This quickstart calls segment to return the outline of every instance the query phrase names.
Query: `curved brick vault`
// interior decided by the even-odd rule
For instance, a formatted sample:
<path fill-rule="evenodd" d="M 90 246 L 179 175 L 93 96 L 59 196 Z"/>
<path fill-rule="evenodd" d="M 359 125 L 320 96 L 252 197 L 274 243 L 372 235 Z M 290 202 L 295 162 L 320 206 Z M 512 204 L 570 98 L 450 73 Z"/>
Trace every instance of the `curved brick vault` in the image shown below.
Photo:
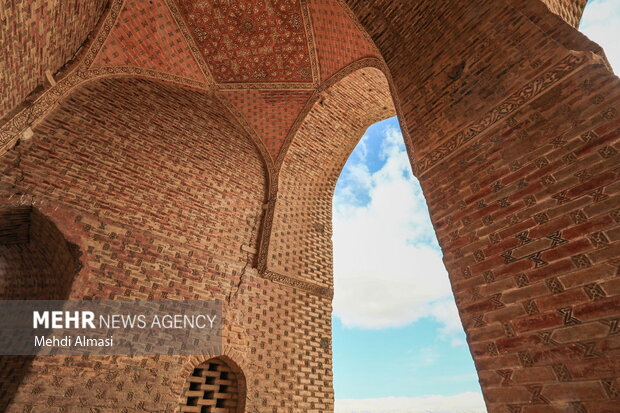
<path fill-rule="evenodd" d="M 86 18 L 72 21 L 77 2 L 45 7 L 33 0 L 1 6 L 8 49 L 25 70 L 7 77 L 11 94 L 3 94 L 0 134 L 0 199 L 5 210 L 33 208 L 69 242 L 79 247 L 82 266 L 71 285 L 70 298 L 148 299 L 217 298 L 225 303 L 224 354 L 210 355 L 232 361 L 244 378 L 246 412 L 327 412 L 333 410 L 330 332 L 332 283 L 330 201 L 340 169 L 367 125 L 398 112 L 414 172 L 422 184 L 490 413 L 576 412 L 613 413 L 620 400 L 620 168 L 620 82 L 610 71 L 601 49 L 575 30 L 585 3 L 580 0 L 346 0 L 264 0 L 258 1 L 112 0 L 108 2 L 81 2 Z M 104 358 L 36 357 L 11 397 L 10 411 L 175 411 L 188 403 L 184 390 L 189 376 L 213 357 L 116 357 Z M 27 7 L 44 14 L 49 7 L 60 12 L 29 25 Z"/>
<path fill-rule="evenodd" d="M 155 78 L 204 90 L 217 90 L 222 103 L 229 107 L 260 146 L 268 163 L 276 162 L 289 132 L 307 104 L 311 104 L 318 89 L 342 68 L 361 59 L 380 57 L 377 49 L 343 5 L 336 0 L 275 0 L 251 2 L 160 0 L 111 0 L 108 11 L 92 41 L 84 45 L 81 58 L 74 62 L 72 71 L 56 74 L 57 66 L 48 67 L 52 78 L 42 85 L 50 89 L 33 93 L 30 99 L 37 102 L 11 119 L 7 116 L 16 104 L 0 109 L 0 117 L 6 122 L 2 129 L 0 151 L 6 150 L 27 125 L 38 122 L 57 100 L 82 82 L 98 77 L 132 75 Z M 15 12 L 8 16 L 25 25 L 11 43 L 28 48 L 21 38 L 35 35 L 36 29 Z M 23 54 L 22 60 L 13 64 L 36 68 L 44 64 Z M 35 88 L 31 87 L 13 99 L 17 103 Z M 32 83 L 43 80 L 24 74 L 23 78 Z M 63 59 L 58 52 L 53 58 Z M 53 42 L 44 38 L 44 45 Z M 38 44 L 30 47 L 37 51 Z"/>

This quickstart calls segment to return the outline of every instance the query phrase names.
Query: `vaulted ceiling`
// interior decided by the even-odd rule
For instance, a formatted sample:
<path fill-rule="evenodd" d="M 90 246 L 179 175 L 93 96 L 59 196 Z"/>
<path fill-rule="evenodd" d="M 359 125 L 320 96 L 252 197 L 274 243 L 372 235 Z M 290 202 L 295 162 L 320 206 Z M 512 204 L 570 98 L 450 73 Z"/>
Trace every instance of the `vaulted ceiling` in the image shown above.
<path fill-rule="evenodd" d="M 381 59 L 373 43 L 338 0 L 258 0 L 254 1 L 202 0 L 112 0 L 108 7 L 116 10 L 98 31 L 109 31 L 87 69 L 141 73 L 187 84 L 195 88 L 215 91 L 223 102 L 248 130 L 260 140 L 272 161 L 277 159 L 288 133 L 317 89 L 347 65 L 364 58 Z M 103 0 L 91 0 L 89 4 L 76 2 L 36 5 L 39 0 L 29 0 L 39 12 L 45 7 L 61 10 L 53 19 L 40 18 L 32 21 L 20 16 L 24 26 L 18 28 L 12 43 L 24 43 L 22 39 L 50 25 L 58 27 L 46 35 L 44 43 L 61 43 L 64 36 L 74 40 L 62 50 L 51 48 L 41 50 L 43 57 L 26 58 L 22 63 L 25 68 L 9 81 L 9 88 L 16 92 L 2 100 L 0 118 L 13 109 L 37 84 L 45 82 L 45 71 L 56 72 L 59 68 L 57 61 L 66 61 L 88 34 L 86 26 L 94 27 L 105 5 Z M 41 48 L 36 44 L 22 45 L 34 53 Z M 90 13 L 80 13 L 85 7 Z"/>
<path fill-rule="evenodd" d="M 284 142 L 318 93 L 346 69 L 381 64 L 382 59 L 373 42 L 342 0 L 61 0 L 11 0 L 0 4 L 1 33 L 6 57 L 0 60 L 0 85 L 3 93 L 0 102 L 0 126 L 25 105 L 26 97 L 42 84 L 48 87 L 64 76 L 58 73 L 74 59 L 80 66 L 80 82 L 94 76 L 136 74 L 184 84 L 195 88 L 214 92 L 255 139 L 260 142 L 270 162 L 276 162 L 281 154 Z M 576 24 L 586 0 L 542 0 L 551 10 Z M 31 121 L 29 116 L 22 123 Z"/>

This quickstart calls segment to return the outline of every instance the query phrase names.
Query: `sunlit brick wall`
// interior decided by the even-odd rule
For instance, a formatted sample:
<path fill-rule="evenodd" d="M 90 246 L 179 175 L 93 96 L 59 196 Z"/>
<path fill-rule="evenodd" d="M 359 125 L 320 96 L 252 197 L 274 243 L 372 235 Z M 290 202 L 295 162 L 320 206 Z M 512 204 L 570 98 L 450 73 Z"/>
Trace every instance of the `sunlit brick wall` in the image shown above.
<path fill-rule="evenodd" d="M 248 411 L 273 411 L 291 409 L 324 411 L 332 405 L 331 366 L 328 343 L 331 306 L 328 300 L 260 278 L 252 267 L 265 194 L 265 173 L 262 161 L 251 141 L 212 95 L 137 79 L 111 79 L 91 82 L 70 95 L 51 116 L 36 128 L 34 136 L 7 153 L 1 160 L 3 203 L 10 205 L 32 204 L 55 223 L 69 241 L 80 247 L 82 268 L 72 285 L 71 298 L 130 299 L 222 299 L 225 317 L 224 352 L 241 367 L 247 379 Z M 81 409 L 113 409 L 120 412 L 138 409 L 172 411 L 182 403 L 183 386 L 194 367 L 205 360 L 189 357 L 47 357 L 34 360 L 8 411 L 77 411 Z"/>
<path fill-rule="evenodd" d="M 592 52 L 599 48 L 558 20 L 535 1 L 500 1 L 486 4 L 484 17 L 474 2 L 424 2 L 414 5 L 404 1 L 347 1 L 376 41 L 389 66 L 410 132 L 415 175 L 420 179 L 444 256 L 489 413 L 576 412 L 611 412 L 617 410 L 620 367 L 619 355 L 620 285 L 619 273 L 620 231 L 618 167 L 620 157 L 620 81 L 608 70 L 603 59 Z M 425 23 L 431 15 L 449 16 L 450 30 L 440 32 Z M 406 53 L 403 44 L 418 53 Z"/>

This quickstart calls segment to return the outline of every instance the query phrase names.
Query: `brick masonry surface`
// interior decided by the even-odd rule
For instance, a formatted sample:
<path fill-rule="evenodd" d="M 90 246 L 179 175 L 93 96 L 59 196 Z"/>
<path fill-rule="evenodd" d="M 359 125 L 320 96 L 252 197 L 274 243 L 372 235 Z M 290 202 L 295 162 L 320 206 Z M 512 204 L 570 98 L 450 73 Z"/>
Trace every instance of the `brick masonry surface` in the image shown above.
<path fill-rule="evenodd" d="M 0 120 L 15 108 L 39 85 L 47 82 L 45 74 L 47 69 L 53 75 L 72 58 L 96 26 L 104 11 L 107 4 L 107 0 L 62 0 L 62 7 L 59 0 L 34 0 L 30 1 L 4 1 L 0 7 L 0 39 L 2 39 L 2 51 L 0 55 Z"/>
<path fill-rule="evenodd" d="M 225 305 L 224 354 L 214 354 L 243 379 L 239 391 L 247 412 L 332 412 L 331 301 L 332 288 L 331 197 L 341 167 L 367 125 L 398 112 L 414 172 L 421 182 L 444 257 L 489 413 L 617 413 L 620 400 L 620 183 L 620 81 L 610 72 L 600 48 L 575 30 L 585 2 L 578 0 L 440 0 L 412 2 L 401 0 L 319 0 L 258 3 L 146 1 L 115 1 L 86 56 L 58 87 L 48 88 L 34 106 L 20 100 L 41 80 L 32 72 L 11 83 L 12 102 L 28 108 L 1 126 L 0 231 L 2 271 L 11 274 L 2 285 L 2 297 L 37 297 L 41 294 L 75 298 L 138 299 L 221 299 Z M 199 357 L 43 357 L 2 359 L 3 392 L 0 401 L 10 412 L 177 411 L 187 407 L 190 377 L 204 377 L 195 367 L 219 364 Z M 13 48 L 26 47 L 26 68 L 42 68 L 39 45 L 22 46 L 18 37 L 8 39 Z M 103 6 L 90 4 L 81 34 L 87 33 Z M 69 35 L 61 50 L 75 50 Z M 69 59 L 59 51 L 44 59 Z"/>
<path fill-rule="evenodd" d="M 593 45 L 536 2 L 423 2 L 412 8 L 407 2 L 353 1 L 348 2 L 377 43 L 391 72 L 407 123 L 411 126 L 412 161 L 426 197 L 478 373 L 489 413 L 576 412 L 618 412 L 620 367 L 620 306 L 620 241 L 619 192 L 620 82 L 613 76 Z M 425 21 L 429 15 L 449 16 L 457 3 L 461 14 L 448 33 L 433 30 Z M 402 50 L 405 44 L 424 55 L 424 49 L 433 54 L 432 62 L 416 60 Z M 480 18 L 482 5 L 493 19 Z"/>
<path fill-rule="evenodd" d="M 247 410 L 268 410 L 326 411 L 332 406 L 331 369 L 329 341 L 331 304 L 325 299 L 260 278 L 250 264 L 254 257 L 247 251 L 255 245 L 262 212 L 265 184 L 264 167 L 252 142 L 233 124 L 213 96 L 137 79 L 131 80 L 104 80 L 88 84 L 71 96 L 37 129 L 32 139 L 1 158 L 3 205 L 31 204 L 56 223 L 67 239 L 78 246 L 83 267 L 70 286 L 70 298 L 137 299 L 222 299 L 226 321 L 224 343 L 226 353 L 242 367 L 247 381 Z M 108 411 L 173 411 L 181 401 L 180 394 L 189 372 L 202 361 L 184 357 L 92 357 L 44 357 L 35 359 L 7 411 L 81 411 L 92 408 Z M 24 251 L 24 259 L 35 261 L 28 251 Z M 193 126 L 176 127 L 181 120 Z"/>
<path fill-rule="evenodd" d="M 332 269 L 331 216 L 333 192 L 340 173 L 348 157 L 368 126 L 393 114 L 394 109 L 385 76 L 379 69 L 366 68 L 353 72 L 329 89 L 311 109 L 293 138 L 278 177 L 278 192 L 269 246 L 268 268 L 279 273 L 288 274 L 329 288 L 333 285 Z M 332 126 L 335 119 L 338 123 L 338 129 Z"/>
<path fill-rule="evenodd" d="M 560 16 L 574 27 L 578 27 L 579 20 L 588 0 L 542 0 L 549 8 L 552 12 Z"/>
<path fill-rule="evenodd" d="M 102 67 L 125 66 L 140 67 L 167 73 L 194 80 L 204 81 L 204 75 L 185 40 L 179 27 L 167 6 L 163 0 L 152 0 L 148 1 L 130 0 L 125 5 L 118 17 L 112 30 L 93 65 Z"/>

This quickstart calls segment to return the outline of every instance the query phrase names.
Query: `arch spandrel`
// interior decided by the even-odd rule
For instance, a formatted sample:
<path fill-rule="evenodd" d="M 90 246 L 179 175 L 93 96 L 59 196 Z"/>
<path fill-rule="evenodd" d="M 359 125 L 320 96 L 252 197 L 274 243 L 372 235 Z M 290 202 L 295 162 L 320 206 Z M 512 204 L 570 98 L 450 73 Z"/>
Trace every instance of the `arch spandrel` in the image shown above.
<path fill-rule="evenodd" d="M 17 204 L 11 205 L 3 202 L 0 211 L 0 300 L 65 300 L 69 298 L 71 289 L 81 268 L 79 248 L 70 242 L 52 219 L 40 212 L 38 208 L 28 204 Z M 0 355 L 0 380 L 3 390 L 0 394 L 0 410 L 6 411 L 22 382 L 29 372 L 34 356 L 12 356 Z"/>

